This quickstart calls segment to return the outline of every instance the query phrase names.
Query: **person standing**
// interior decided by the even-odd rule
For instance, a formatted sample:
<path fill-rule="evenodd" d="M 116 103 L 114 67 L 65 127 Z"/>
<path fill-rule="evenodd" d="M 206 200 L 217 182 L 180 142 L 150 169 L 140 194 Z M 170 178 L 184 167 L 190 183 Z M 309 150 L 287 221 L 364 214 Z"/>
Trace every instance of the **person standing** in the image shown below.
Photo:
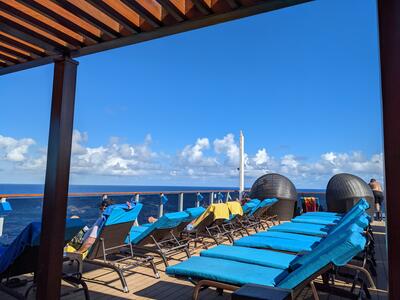
<path fill-rule="evenodd" d="M 382 215 L 381 208 L 384 198 L 383 190 L 382 189 L 381 185 L 376 179 L 372 178 L 369 183 L 369 185 L 373 192 L 375 201 L 376 219 L 376 220 L 381 221 L 382 221 Z"/>

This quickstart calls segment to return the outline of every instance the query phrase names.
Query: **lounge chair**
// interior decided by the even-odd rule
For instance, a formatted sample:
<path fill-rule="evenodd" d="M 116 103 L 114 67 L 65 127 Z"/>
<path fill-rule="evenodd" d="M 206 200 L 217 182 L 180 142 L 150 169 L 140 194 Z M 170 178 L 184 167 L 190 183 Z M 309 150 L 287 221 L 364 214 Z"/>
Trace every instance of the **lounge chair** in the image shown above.
<path fill-rule="evenodd" d="M 228 205 L 225 203 L 219 203 L 217 204 L 212 204 L 194 221 L 192 229 L 183 231 L 181 236 L 182 240 L 186 240 L 189 243 L 194 242 L 196 246 L 198 242 L 202 243 L 205 248 L 215 243 L 215 244 L 219 244 L 227 240 L 232 243 L 232 239 L 221 229 L 222 224 L 227 220 L 229 220 L 230 215 Z M 210 239 L 213 240 L 213 243 L 208 242 Z"/>
<path fill-rule="evenodd" d="M 37 269 L 39 253 L 41 226 L 41 222 L 33 222 L 26 226 L 23 230 L 14 240 L 11 244 L 0 247 L 0 290 L 18 299 L 24 299 L 28 298 L 30 292 L 35 285 L 35 281 L 23 294 L 9 287 L 10 278 L 29 273 L 36 273 Z M 64 296 L 84 290 L 85 299 L 89 299 L 88 289 L 86 284 L 81 278 L 81 273 L 76 273 L 74 274 L 63 274 L 63 280 L 79 288 L 63 294 L 61 295 Z M 84 226 L 80 219 L 68 219 L 66 223 L 64 239 L 65 243 L 71 240 L 79 230 Z"/>
<path fill-rule="evenodd" d="M 272 230 L 275 228 L 287 224 L 296 224 L 294 223 L 286 223 L 272 227 L 267 231 L 257 233 L 251 236 L 245 237 L 235 241 L 235 245 L 239 246 L 270 249 L 295 253 L 305 251 L 311 251 L 323 238 L 333 234 L 342 230 L 345 230 L 354 225 L 356 225 L 363 229 L 368 227 L 370 222 L 370 217 L 365 213 L 366 205 L 359 205 L 345 216 L 340 223 L 335 226 L 326 227 L 322 225 L 308 224 L 297 224 L 297 229 L 292 230 L 296 232 L 286 232 L 283 230 Z"/>
<path fill-rule="evenodd" d="M 369 208 L 369 204 L 365 199 L 361 199 L 349 212 L 344 215 L 341 219 L 334 223 L 330 223 L 330 225 L 326 225 L 317 223 L 312 223 L 312 219 L 318 222 L 318 219 L 310 218 L 311 220 L 306 220 L 306 222 L 301 222 L 301 220 L 294 222 L 289 222 L 285 223 L 275 226 L 269 230 L 274 231 L 296 233 L 319 236 L 326 236 L 331 230 L 336 230 L 342 226 L 347 222 L 351 222 L 352 217 L 359 215 L 365 212 Z M 303 223 L 300 225 L 297 223 Z"/>
<path fill-rule="evenodd" d="M 248 213 L 244 215 L 245 216 L 240 220 L 242 227 L 247 229 L 251 228 L 258 232 L 260 228 L 265 231 L 269 226 L 268 222 L 272 222 L 273 225 L 275 225 L 275 221 L 280 223 L 279 219 L 277 215 L 269 216 L 268 213 L 269 208 L 273 206 L 274 204 L 278 202 L 279 199 L 274 198 L 270 199 L 265 199 L 259 202 L 257 206 L 253 207 Z"/>
<path fill-rule="evenodd" d="M 269 267 L 263 265 L 210 257 L 195 257 L 171 267 L 167 268 L 166 273 L 174 277 L 188 279 L 196 285 L 193 294 L 193 299 L 198 299 L 199 293 L 204 287 L 214 287 L 218 289 L 236 290 L 241 286 L 247 284 L 256 284 L 268 286 L 289 291 L 292 300 L 301 292 L 306 285 L 311 285 L 315 296 L 318 297 L 313 281 L 318 276 L 325 273 L 333 268 L 333 266 L 344 266 L 356 255 L 365 248 L 366 240 L 360 232 L 354 232 L 331 241 L 330 247 L 325 247 L 319 251 L 312 252 L 297 259 L 295 264 L 292 264 L 291 268 L 282 269 Z"/>
<path fill-rule="evenodd" d="M 129 233 L 139 214 L 143 206 L 141 203 L 137 203 L 134 208 L 128 210 L 120 207 L 111 208 L 104 225 L 100 229 L 98 236 L 95 242 L 88 251 L 86 255 L 76 252 L 64 254 L 72 261 L 76 261 L 81 271 L 83 263 L 92 264 L 113 270 L 117 273 L 121 282 L 124 292 L 129 292 L 123 271 L 139 266 L 149 265 L 152 269 L 156 278 L 160 278 L 153 261 L 153 257 L 139 254 L 134 252 L 129 241 Z"/>
<path fill-rule="evenodd" d="M 244 215 L 243 207 L 241 206 L 240 202 L 236 201 L 228 201 L 226 203 L 228 207 L 230 215 L 229 219 L 224 221 L 221 225 L 220 229 L 221 229 L 222 234 L 226 235 L 231 241 L 233 244 L 235 237 L 239 236 L 244 237 L 246 233 L 248 236 L 248 230 L 242 226 L 240 221 Z M 247 209 L 248 213 L 251 209 Z"/>
<path fill-rule="evenodd" d="M 166 267 L 168 266 L 168 259 L 175 254 L 184 252 L 189 259 L 190 255 L 187 241 L 179 238 L 180 232 L 185 229 L 183 228 L 194 218 L 186 212 L 182 212 L 168 213 L 164 215 L 155 222 L 151 224 L 145 224 L 141 226 L 135 226 L 131 228 L 129 235 L 129 241 L 127 237 L 126 242 L 130 242 L 132 248 L 138 253 L 151 253 L 159 255 L 162 259 Z"/>

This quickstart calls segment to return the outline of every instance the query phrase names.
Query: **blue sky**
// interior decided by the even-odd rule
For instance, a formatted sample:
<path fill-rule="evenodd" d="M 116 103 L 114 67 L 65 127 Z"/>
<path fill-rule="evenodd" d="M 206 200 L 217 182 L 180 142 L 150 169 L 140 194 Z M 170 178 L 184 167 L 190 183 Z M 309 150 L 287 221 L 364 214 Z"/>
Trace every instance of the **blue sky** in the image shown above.
<path fill-rule="evenodd" d="M 371 0 L 320 0 L 298 6 L 81 58 L 77 85 L 74 146 L 71 182 L 76 184 L 221 185 L 237 186 L 237 151 L 239 130 L 245 132 L 247 161 L 246 184 L 250 186 L 256 177 L 266 172 L 279 172 L 288 176 L 301 188 L 324 188 L 330 177 L 336 172 L 350 172 L 366 178 L 382 176 L 382 148 L 378 45 L 376 3 Z M 45 153 L 48 131 L 53 66 L 45 66 L 0 77 L 1 98 L 3 103 L 0 124 L 0 182 L 43 183 Z"/>

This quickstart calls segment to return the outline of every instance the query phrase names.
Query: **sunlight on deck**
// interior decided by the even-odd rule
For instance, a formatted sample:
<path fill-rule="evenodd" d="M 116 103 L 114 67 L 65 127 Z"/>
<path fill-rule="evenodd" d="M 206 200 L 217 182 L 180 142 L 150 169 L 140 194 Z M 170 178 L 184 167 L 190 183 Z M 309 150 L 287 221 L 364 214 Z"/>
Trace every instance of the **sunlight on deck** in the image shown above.
<path fill-rule="evenodd" d="M 191 299 L 193 289 L 193 285 L 189 282 L 176 279 L 168 276 L 164 273 L 165 268 L 160 259 L 156 259 L 157 266 L 160 271 L 161 279 L 155 279 L 152 272 L 149 268 L 141 267 L 126 272 L 126 279 L 130 290 L 128 294 L 121 291 L 121 284 L 115 272 L 101 268 L 85 265 L 84 278 L 88 285 L 91 299 L 163 299 L 167 300 L 171 299 Z M 385 224 L 381 222 L 374 222 L 373 227 L 376 244 L 377 275 L 374 279 L 377 286 L 377 291 L 372 292 L 372 299 L 388 299 L 387 290 L 388 283 L 387 276 L 387 265 Z M 230 293 L 225 293 L 220 297 L 215 290 L 209 289 L 200 293 L 200 299 L 230 299 Z M 312 299 L 311 289 L 306 288 L 297 299 Z M 320 299 L 345 299 L 340 297 L 329 295 L 323 292 L 319 292 Z M 170 261 L 170 265 L 175 264 L 187 258 L 184 254 L 173 257 L 176 259 Z M 65 297 L 62 299 L 84 299 L 83 294 L 79 293 L 77 294 Z M 0 292 L 0 299 L 8 300 L 12 298 Z M 345 289 L 350 289 L 349 285 L 342 282 L 336 282 L 337 285 L 342 285 Z M 202 249 L 198 249 L 193 252 L 197 253 Z M 63 289 L 69 289 L 65 285 Z"/>

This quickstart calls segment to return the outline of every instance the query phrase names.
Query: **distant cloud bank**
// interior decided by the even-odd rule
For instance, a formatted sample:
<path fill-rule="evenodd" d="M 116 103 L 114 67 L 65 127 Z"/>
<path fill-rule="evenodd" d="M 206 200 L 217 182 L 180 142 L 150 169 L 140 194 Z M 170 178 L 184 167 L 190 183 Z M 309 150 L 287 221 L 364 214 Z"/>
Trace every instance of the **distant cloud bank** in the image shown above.
<path fill-rule="evenodd" d="M 211 186 L 222 185 L 237 185 L 239 157 L 239 146 L 235 136 L 231 133 L 212 141 L 206 137 L 201 137 L 174 154 L 168 154 L 152 151 L 152 135 L 147 135 L 142 142 L 135 144 L 124 143 L 117 137 L 110 138 L 109 142 L 97 147 L 88 147 L 89 134 L 74 129 L 72 149 L 71 172 L 75 183 L 80 183 L 80 179 L 85 178 L 85 183 L 90 182 L 90 177 L 103 178 L 102 182 L 91 182 L 95 184 L 108 184 L 108 179 L 118 177 L 125 184 L 129 181 L 133 186 L 139 177 L 141 184 L 148 178 L 148 185 L 168 184 L 205 185 Z M 275 157 L 263 146 L 254 153 L 245 153 L 246 177 L 246 182 L 249 186 L 257 177 L 270 172 L 277 172 L 289 177 L 299 188 L 323 188 L 331 176 L 337 173 L 344 172 L 355 174 L 367 180 L 372 177 L 382 180 L 383 168 L 383 153 L 376 153 L 369 157 L 358 151 L 346 153 L 329 152 L 323 153 L 313 161 L 288 153 L 280 157 Z M 18 139 L 0 135 L 0 180 L 8 183 L 7 178 L 15 178 L 17 172 L 20 182 L 31 182 L 32 174 L 39 178 L 43 178 L 46 162 L 46 149 L 42 146 L 38 146 L 35 140 L 31 138 Z"/>

